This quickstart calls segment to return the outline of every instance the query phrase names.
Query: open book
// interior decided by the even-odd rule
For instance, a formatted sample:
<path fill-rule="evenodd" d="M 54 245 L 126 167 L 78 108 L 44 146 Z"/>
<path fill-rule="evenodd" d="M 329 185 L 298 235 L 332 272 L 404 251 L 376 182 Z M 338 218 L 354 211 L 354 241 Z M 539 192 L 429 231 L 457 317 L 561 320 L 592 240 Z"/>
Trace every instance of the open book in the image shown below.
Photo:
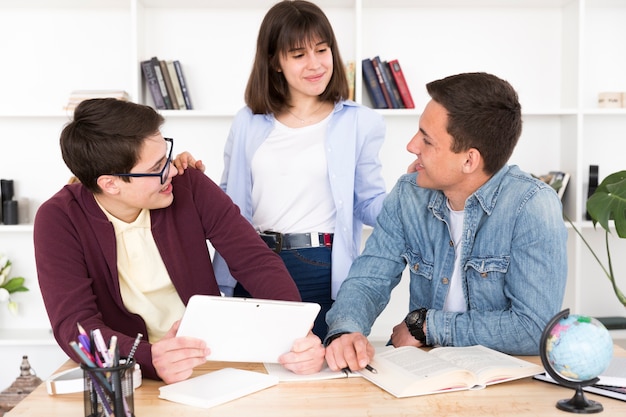
<path fill-rule="evenodd" d="M 378 351 L 370 364 L 378 373 L 374 373 L 364 370 L 360 372 L 363 377 L 399 398 L 463 390 L 484 388 L 488 385 L 529 377 L 544 372 L 543 367 L 482 346 L 456 347 L 440 347 L 427 351 L 414 347 L 406 346 L 398 348 L 392 348 Z"/>

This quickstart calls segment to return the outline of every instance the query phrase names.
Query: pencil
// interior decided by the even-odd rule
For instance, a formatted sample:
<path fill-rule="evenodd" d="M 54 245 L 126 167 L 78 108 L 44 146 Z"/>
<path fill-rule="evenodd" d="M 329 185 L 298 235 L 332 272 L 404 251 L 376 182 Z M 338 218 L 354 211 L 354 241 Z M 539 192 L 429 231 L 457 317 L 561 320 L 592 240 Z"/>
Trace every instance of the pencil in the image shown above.
<path fill-rule="evenodd" d="M 143 337 L 142 333 L 138 333 L 127 359 L 126 363 L 128 363 L 131 361 L 135 354 L 136 350 L 137 349 L 141 339 Z"/>

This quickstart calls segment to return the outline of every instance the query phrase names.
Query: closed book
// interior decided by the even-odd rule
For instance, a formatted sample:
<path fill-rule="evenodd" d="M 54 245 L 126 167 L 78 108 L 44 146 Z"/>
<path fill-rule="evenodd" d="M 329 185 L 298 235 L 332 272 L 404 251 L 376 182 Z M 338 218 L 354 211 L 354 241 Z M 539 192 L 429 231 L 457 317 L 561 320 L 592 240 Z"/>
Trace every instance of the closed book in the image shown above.
<path fill-rule="evenodd" d="M 150 92 L 152 98 L 156 109 L 166 109 L 165 103 L 163 99 L 154 68 L 152 64 L 151 60 L 141 61 L 141 66 L 143 74 L 147 84 L 147 88 Z"/>
<path fill-rule="evenodd" d="M 371 59 L 366 58 L 362 60 L 362 66 L 363 78 L 366 88 L 371 99 L 373 104 L 374 108 L 378 109 L 382 109 L 389 108 L 385 99 L 380 85 Z"/>
<path fill-rule="evenodd" d="M 178 110 L 179 106 L 176 97 L 174 93 L 174 89 L 172 83 L 166 61 L 161 59 L 159 62 L 162 74 L 163 74 L 165 84 L 167 92 L 172 104 L 172 109 Z"/>
<path fill-rule="evenodd" d="M 200 408 L 209 408 L 253 393 L 278 384 L 279 380 L 277 376 L 270 375 L 263 373 L 232 368 L 224 368 L 200 376 L 164 386 L 159 388 L 159 398 Z"/>
<path fill-rule="evenodd" d="M 161 72 L 160 62 L 157 57 L 151 57 L 151 64 L 154 69 L 158 83 L 159 88 L 165 104 L 165 109 L 173 109 L 172 103 L 167 91 L 162 71 Z"/>
<path fill-rule="evenodd" d="M 186 107 L 184 99 L 178 78 L 176 74 L 176 70 L 172 60 L 169 60 L 166 62 L 169 75 L 173 89 L 176 100 L 178 104 L 178 108 L 183 110 L 187 108 Z"/>
<path fill-rule="evenodd" d="M 398 108 L 405 108 L 405 107 L 400 94 L 396 83 L 391 72 L 388 61 L 383 61 L 382 64 L 385 76 L 391 92 L 392 96 L 397 104 Z"/>
<path fill-rule="evenodd" d="M 193 109 L 188 87 L 183 71 L 182 66 L 178 60 L 174 60 L 173 62 L 176 73 L 181 89 L 185 103 L 186 109 L 190 110 Z"/>
<path fill-rule="evenodd" d="M 382 92 L 387 105 L 387 108 L 391 109 L 395 108 L 392 100 L 387 86 L 384 80 L 382 73 L 382 65 L 380 64 L 380 60 L 378 56 L 377 56 L 371 60 Z"/>
<path fill-rule="evenodd" d="M 416 108 L 415 107 L 410 90 L 406 81 L 401 67 L 397 59 L 389 61 L 389 68 L 398 88 L 401 97 L 405 108 L 409 109 Z"/>
<path fill-rule="evenodd" d="M 373 60 L 375 65 L 380 72 L 382 83 L 381 85 L 384 87 L 387 92 L 389 99 L 390 104 L 390 108 L 398 109 L 402 107 L 401 100 L 398 92 L 397 100 L 393 91 L 393 87 L 391 83 L 391 75 L 389 71 L 388 67 L 385 62 L 382 61 L 379 56 L 375 56 Z"/>

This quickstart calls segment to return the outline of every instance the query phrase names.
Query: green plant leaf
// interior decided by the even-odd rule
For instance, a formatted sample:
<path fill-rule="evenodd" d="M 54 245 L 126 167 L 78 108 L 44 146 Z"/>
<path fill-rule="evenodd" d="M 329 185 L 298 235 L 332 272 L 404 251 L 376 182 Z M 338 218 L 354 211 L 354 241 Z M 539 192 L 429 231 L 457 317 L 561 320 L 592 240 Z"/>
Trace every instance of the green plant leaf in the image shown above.
<path fill-rule="evenodd" d="M 15 277 L 6 282 L 3 286 L 9 293 L 12 293 L 18 291 L 29 291 L 23 286 L 25 279 L 22 277 Z"/>
<path fill-rule="evenodd" d="M 604 230 L 610 233 L 609 220 L 614 220 L 617 233 L 620 238 L 626 238 L 626 171 L 620 171 L 610 175 L 604 179 L 587 202 L 587 210 L 592 219 L 594 226 L 599 223 Z"/>

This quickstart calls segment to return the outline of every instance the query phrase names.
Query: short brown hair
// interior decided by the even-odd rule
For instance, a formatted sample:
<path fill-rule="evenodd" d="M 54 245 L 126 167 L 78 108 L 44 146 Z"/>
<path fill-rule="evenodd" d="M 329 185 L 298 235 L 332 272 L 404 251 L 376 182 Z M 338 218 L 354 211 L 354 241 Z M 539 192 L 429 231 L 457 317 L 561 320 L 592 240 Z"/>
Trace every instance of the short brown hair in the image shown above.
<path fill-rule="evenodd" d="M 103 175 L 129 172 L 136 164 L 145 139 L 157 133 L 165 119 L 151 107 L 123 101 L 111 98 L 85 100 L 76 107 L 73 120 L 64 127 L 60 137 L 60 144 L 63 158 L 66 165 L 82 184 L 95 193 L 102 192 L 97 183 L 97 178 Z M 128 177 L 122 180 L 129 181 Z"/>
<path fill-rule="evenodd" d="M 475 148 L 480 152 L 485 163 L 484 170 L 489 176 L 504 166 L 511 156 L 521 134 L 522 128 L 521 106 L 516 92 L 508 82 L 490 74 L 484 73 L 465 73 L 447 77 L 427 84 L 427 90 L 433 100 L 440 104 L 447 110 L 448 116 L 447 132 L 453 137 L 452 151 L 456 153 Z"/>
<path fill-rule="evenodd" d="M 282 72 L 278 72 L 279 64 L 279 56 L 294 48 L 320 40 L 327 43 L 332 52 L 333 60 L 333 72 L 328 86 L 320 96 L 321 101 L 335 102 L 348 97 L 348 84 L 345 69 L 340 55 L 332 26 L 323 11 L 313 3 L 302 0 L 285 0 L 276 4 L 268 11 L 263 20 L 258 34 L 256 53 L 251 74 L 248 81 L 245 93 L 245 101 L 254 114 L 262 114 L 279 113 L 284 110 L 290 98 L 288 84 Z"/>

